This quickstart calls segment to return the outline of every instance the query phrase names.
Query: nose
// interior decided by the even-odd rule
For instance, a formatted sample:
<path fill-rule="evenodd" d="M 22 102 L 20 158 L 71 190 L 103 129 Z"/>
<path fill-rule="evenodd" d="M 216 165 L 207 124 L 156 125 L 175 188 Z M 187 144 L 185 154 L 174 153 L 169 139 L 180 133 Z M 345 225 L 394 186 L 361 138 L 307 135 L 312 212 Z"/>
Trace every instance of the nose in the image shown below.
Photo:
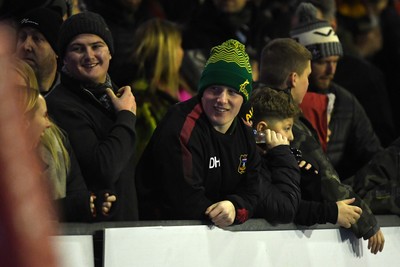
<path fill-rule="evenodd" d="M 47 129 L 51 127 L 51 125 L 52 125 L 50 120 L 48 119 L 50 118 L 46 118 L 45 128 Z"/>
<path fill-rule="evenodd" d="M 31 37 L 28 36 L 25 40 L 24 39 L 21 45 L 25 51 L 32 51 L 32 41 Z"/>
<path fill-rule="evenodd" d="M 95 53 L 94 52 L 92 48 L 91 47 L 87 47 L 85 51 L 85 56 L 90 59 L 91 58 L 93 58 Z"/>
<path fill-rule="evenodd" d="M 220 103 L 226 103 L 227 101 L 227 97 L 228 97 L 227 93 L 227 89 L 222 89 L 217 98 L 217 101 Z"/>
<path fill-rule="evenodd" d="M 294 139 L 294 136 L 292 131 L 291 130 L 288 136 L 288 139 L 291 143 Z"/>
<path fill-rule="evenodd" d="M 336 63 L 334 62 L 327 62 L 327 70 L 328 74 L 334 74 L 336 69 Z"/>

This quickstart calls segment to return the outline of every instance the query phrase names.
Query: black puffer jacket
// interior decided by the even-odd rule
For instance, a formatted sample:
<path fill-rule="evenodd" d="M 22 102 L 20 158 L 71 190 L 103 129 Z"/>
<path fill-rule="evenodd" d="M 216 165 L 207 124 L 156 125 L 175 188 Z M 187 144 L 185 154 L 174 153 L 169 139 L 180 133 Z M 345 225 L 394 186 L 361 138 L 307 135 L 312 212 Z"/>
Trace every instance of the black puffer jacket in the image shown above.
<path fill-rule="evenodd" d="M 318 93 L 333 93 L 336 97 L 333 111 L 329 127 L 332 133 L 327 144 L 327 155 L 342 181 L 351 176 L 364 165 L 378 152 L 382 150 L 380 142 L 372 127 L 371 123 L 364 109 L 354 95 L 342 87 L 332 82 L 330 88 L 322 92 L 310 86 L 309 90 Z"/>
<path fill-rule="evenodd" d="M 289 146 L 280 145 L 270 150 L 262 158 L 262 167 L 260 173 L 260 183 L 261 197 L 259 202 L 255 211 L 255 217 L 263 218 L 272 223 L 288 223 L 292 222 L 296 214 L 301 196 L 300 191 L 300 170 L 296 160 L 290 150 Z"/>

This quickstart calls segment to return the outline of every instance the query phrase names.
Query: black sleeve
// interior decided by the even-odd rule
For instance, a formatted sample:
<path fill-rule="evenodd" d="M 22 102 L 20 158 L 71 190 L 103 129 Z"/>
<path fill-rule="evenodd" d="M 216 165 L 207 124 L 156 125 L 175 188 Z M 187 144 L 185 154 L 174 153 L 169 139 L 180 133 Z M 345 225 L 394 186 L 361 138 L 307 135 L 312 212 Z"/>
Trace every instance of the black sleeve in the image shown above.
<path fill-rule="evenodd" d="M 280 145 L 270 150 L 266 156 L 262 157 L 261 182 L 261 192 L 262 197 L 256 209 L 255 216 L 264 218 L 271 223 L 287 223 L 292 222 L 295 217 L 301 196 L 300 191 L 300 171 L 296 160 L 290 151 L 289 146 Z"/>
<path fill-rule="evenodd" d="M 337 206 L 335 202 L 325 202 L 327 201 L 321 202 L 313 201 L 301 200 L 299 206 L 298 211 L 294 220 L 295 224 L 304 225 L 308 226 L 316 224 L 322 224 L 329 223 L 336 224 L 338 214 L 338 210 Z"/>
<path fill-rule="evenodd" d="M 117 182 L 128 163 L 129 164 L 134 151 L 136 136 L 135 127 L 136 117 L 132 112 L 124 110 L 120 111 L 116 114 L 116 118 L 113 124 L 110 128 L 106 136 L 100 137 L 94 124 L 93 119 L 81 109 L 74 109 L 66 104 L 61 104 L 52 107 L 51 101 L 49 105 L 49 110 L 58 123 L 60 127 L 66 131 L 73 146 L 81 166 L 85 166 L 85 178 L 88 184 L 96 185 L 100 188 L 113 188 Z"/>
<path fill-rule="evenodd" d="M 80 168 L 73 151 L 68 142 L 64 142 L 66 148 L 69 153 L 70 159 L 70 169 L 67 178 L 66 193 L 66 197 L 61 199 L 57 200 L 57 204 L 60 209 L 60 220 L 72 222 L 72 221 L 87 222 L 92 220 L 90 208 L 90 194 L 87 188 L 80 170 Z"/>

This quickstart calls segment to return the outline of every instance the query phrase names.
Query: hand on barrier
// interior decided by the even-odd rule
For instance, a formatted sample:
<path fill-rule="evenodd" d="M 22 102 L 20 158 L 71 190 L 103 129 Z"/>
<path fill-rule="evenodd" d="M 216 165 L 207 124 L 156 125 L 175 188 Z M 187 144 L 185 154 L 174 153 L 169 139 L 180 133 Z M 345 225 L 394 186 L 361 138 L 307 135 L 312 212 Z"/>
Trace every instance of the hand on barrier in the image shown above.
<path fill-rule="evenodd" d="M 385 240 L 384 236 L 381 230 L 379 230 L 376 234 L 369 238 L 368 243 L 368 249 L 370 249 L 371 253 L 376 254 L 383 251 Z"/>
<path fill-rule="evenodd" d="M 351 205 L 355 200 L 355 198 L 351 198 L 353 199 L 346 199 L 341 201 L 337 201 L 336 203 L 338 207 L 338 216 L 337 223 L 341 226 L 345 228 L 350 228 L 352 224 L 355 224 L 358 220 L 359 219 L 361 214 L 362 214 L 362 209 L 359 207 Z"/>
<path fill-rule="evenodd" d="M 214 224 L 220 227 L 225 227 L 230 225 L 234 222 L 236 214 L 235 208 L 232 202 L 228 201 L 229 200 L 225 200 L 213 204 L 207 208 L 205 214 L 211 219 Z"/>

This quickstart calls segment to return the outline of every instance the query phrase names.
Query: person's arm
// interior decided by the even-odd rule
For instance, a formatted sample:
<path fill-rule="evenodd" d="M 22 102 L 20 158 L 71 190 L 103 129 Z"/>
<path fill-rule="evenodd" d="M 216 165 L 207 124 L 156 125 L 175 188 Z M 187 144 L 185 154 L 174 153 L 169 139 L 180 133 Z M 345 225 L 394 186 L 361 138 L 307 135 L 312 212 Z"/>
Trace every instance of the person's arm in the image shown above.
<path fill-rule="evenodd" d="M 338 211 L 337 206 L 335 202 L 323 202 L 313 201 L 301 200 L 299 206 L 298 211 L 294 220 L 295 223 L 301 225 L 310 226 L 316 224 L 323 224 L 330 223 L 335 224 L 337 220 Z"/>
<path fill-rule="evenodd" d="M 86 183 L 99 185 L 103 188 L 112 188 L 116 182 L 122 171 L 131 160 L 133 155 L 136 137 L 135 127 L 136 117 L 134 113 L 128 110 L 121 110 L 117 112 L 114 121 L 105 136 L 103 130 L 99 129 L 110 123 L 100 111 L 94 114 L 78 104 L 68 104 L 56 101 L 49 103 L 49 111 L 53 118 L 57 121 L 59 126 L 67 132 L 79 162 L 85 175 Z M 86 103 L 90 107 L 92 103 Z M 103 124 L 100 120 L 105 120 Z"/>
<path fill-rule="evenodd" d="M 158 180 L 160 190 L 165 196 L 161 204 L 168 213 L 168 217 L 183 219 L 206 219 L 210 216 L 205 214 L 208 208 L 214 204 L 221 202 L 216 211 L 218 214 L 227 212 L 228 217 L 232 218 L 232 205 L 234 206 L 235 222 L 243 222 L 251 216 L 258 199 L 258 171 L 259 159 L 255 149 L 255 143 L 253 139 L 253 147 L 248 153 L 246 164 L 246 171 L 243 175 L 235 174 L 242 177 L 238 184 L 229 189 L 229 194 L 218 197 L 218 201 L 212 201 L 206 193 L 216 196 L 215 190 L 220 190 L 218 183 L 214 180 L 206 179 L 222 179 L 221 173 L 216 170 L 210 169 L 210 152 L 213 146 L 210 135 L 212 131 L 204 120 L 196 123 L 196 127 L 188 132 L 184 125 L 186 119 L 179 116 L 167 114 L 163 121 L 159 124 L 144 154 L 145 158 L 151 153 L 151 162 L 156 162 L 157 168 L 155 176 L 162 175 Z M 147 168 L 143 165 L 147 161 L 142 157 L 139 168 L 139 173 L 145 172 Z M 248 128 L 248 138 L 253 137 Z M 147 162 L 147 166 L 151 167 L 151 163 Z M 226 184 L 224 188 L 230 188 Z M 231 203 L 222 202 L 226 200 Z"/>
<path fill-rule="evenodd" d="M 261 159 L 255 142 L 253 130 L 241 120 L 239 122 L 245 135 L 243 140 L 246 140 L 247 146 L 247 159 L 245 164 L 246 168 L 245 175 L 244 173 L 240 179 L 240 183 L 236 185 L 234 192 L 226 196 L 226 200 L 230 201 L 234 205 L 236 213 L 234 223 L 243 223 L 249 218 L 253 217 L 254 211 L 260 199 L 260 178 L 259 174 L 261 166 Z"/>
<path fill-rule="evenodd" d="M 300 171 L 296 160 L 290 150 L 289 146 L 285 145 L 281 145 L 269 150 L 267 154 L 262 159 L 262 167 L 260 171 L 262 198 L 257 206 L 256 213 L 256 217 L 261 217 L 272 223 L 288 223 L 292 222 L 296 215 L 301 196 L 300 191 Z"/>
<path fill-rule="evenodd" d="M 308 159 L 307 161 L 311 162 L 313 166 L 317 166 L 318 171 L 321 176 L 321 195 L 324 200 L 334 202 L 339 200 L 355 198 L 353 205 L 362 208 L 362 213 L 357 223 L 352 225 L 351 229 L 357 238 L 362 238 L 367 239 L 376 234 L 379 229 L 379 227 L 376 219 L 369 207 L 350 187 L 341 183 L 337 173 L 328 159 L 322 150 L 318 142 L 312 135 L 310 129 L 306 128 L 306 124 L 297 121 L 294 126 L 295 146 L 300 148 L 304 157 Z"/>
<path fill-rule="evenodd" d="M 184 118 L 176 115 L 176 113 L 167 113 L 163 120 L 159 123 L 137 167 L 138 191 L 144 193 L 149 190 L 141 188 L 158 188 L 156 194 L 150 199 L 142 201 L 152 201 L 156 198 L 160 198 L 157 205 L 161 205 L 162 218 L 174 219 L 206 219 L 205 210 L 214 203 L 205 196 L 205 183 L 204 179 L 208 170 L 209 160 L 205 154 L 205 144 L 209 138 L 198 133 L 190 135 L 190 146 L 188 143 L 188 135 L 181 137 L 181 130 L 184 123 Z M 150 175 L 151 180 L 145 178 Z M 141 213 L 151 212 L 146 210 Z"/>

